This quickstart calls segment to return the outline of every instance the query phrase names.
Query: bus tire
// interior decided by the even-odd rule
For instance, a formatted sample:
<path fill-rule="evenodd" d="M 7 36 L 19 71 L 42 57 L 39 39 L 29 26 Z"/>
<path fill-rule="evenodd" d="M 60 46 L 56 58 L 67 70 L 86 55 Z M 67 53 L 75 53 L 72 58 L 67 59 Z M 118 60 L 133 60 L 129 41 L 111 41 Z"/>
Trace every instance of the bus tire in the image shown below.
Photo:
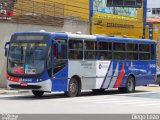
<path fill-rule="evenodd" d="M 126 83 L 125 92 L 127 93 L 131 93 L 135 92 L 135 80 L 133 76 L 129 76 Z"/>
<path fill-rule="evenodd" d="M 33 95 L 36 97 L 42 97 L 44 93 L 44 91 L 40 91 L 32 90 Z"/>
<path fill-rule="evenodd" d="M 70 82 L 69 80 L 68 91 L 64 93 L 69 97 L 76 97 L 78 94 L 78 88 L 79 90 L 78 86 L 78 82 L 75 78 L 71 78 Z"/>

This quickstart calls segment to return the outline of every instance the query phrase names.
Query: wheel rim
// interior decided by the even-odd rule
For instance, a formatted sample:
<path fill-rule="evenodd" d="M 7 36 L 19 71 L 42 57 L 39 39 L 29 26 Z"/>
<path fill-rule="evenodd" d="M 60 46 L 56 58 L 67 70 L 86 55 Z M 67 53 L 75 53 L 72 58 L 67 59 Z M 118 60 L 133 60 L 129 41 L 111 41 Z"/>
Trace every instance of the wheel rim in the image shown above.
<path fill-rule="evenodd" d="M 70 91 L 73 95 L 74 94 L 77 92 L 77 87 L 75 83 L 71 83 L 70 86 Z"/>

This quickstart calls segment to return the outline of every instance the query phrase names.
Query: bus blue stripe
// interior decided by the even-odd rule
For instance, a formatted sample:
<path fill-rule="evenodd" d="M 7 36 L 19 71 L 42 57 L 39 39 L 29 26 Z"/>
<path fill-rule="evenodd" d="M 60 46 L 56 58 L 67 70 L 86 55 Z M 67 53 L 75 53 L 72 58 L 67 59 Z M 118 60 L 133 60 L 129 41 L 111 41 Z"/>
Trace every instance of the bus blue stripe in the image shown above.
<path fill-rule="evenodd" d="M 101 88 L 103 88 L 105 81 L 107 77 L 112 64 L 112 60 L 110 64 L 110 65 L 106 74 L 102 83 Z"/>

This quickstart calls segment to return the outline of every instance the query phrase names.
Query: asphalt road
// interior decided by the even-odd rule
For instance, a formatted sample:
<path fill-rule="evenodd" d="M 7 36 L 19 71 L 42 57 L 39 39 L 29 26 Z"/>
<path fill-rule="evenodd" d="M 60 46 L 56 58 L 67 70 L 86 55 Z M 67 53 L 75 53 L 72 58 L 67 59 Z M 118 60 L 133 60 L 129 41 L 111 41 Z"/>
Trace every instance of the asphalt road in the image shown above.
<path fill-rule="evenodd" d="M 0 97 L 0 113 L 19 113 L 38 114 L 42 113 L 47 114 L 51 114 L 55 113 L 62 114 L 69 114 L 73 113 L 84 114 L 82 113 L 88 114 L 92 114 L 99 113 L 97 114 L 108 113 L 120 114 L 123 113 L 132 113 L 130 114 L 137 113 L 160 113 L 160 90 L 147 91 L 142 89 L 136 91 L 136 93 L 128 94 L 124 94 L 120 93 L 116 90 L 111 91 L 107 91 L 102 94 L 94 94 L 91 92 L 84 92 L 81 96 L 73 98 L 69 98 L 65 96 L 65 95 L 61 93 L 47 94 L 43 97 L 39 99 L 35 98 L 31 93 L 11 94 L 1 94 Z"/>

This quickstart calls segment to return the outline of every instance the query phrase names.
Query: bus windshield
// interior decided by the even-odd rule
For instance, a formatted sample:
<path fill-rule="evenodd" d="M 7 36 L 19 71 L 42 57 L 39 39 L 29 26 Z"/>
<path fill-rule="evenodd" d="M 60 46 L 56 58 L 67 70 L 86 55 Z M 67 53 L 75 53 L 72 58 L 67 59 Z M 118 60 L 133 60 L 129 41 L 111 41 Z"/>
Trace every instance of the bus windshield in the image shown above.
<path fill-rule="evenodd" d="M 10 46 L 8 60 L 8 72 L 13 74 L 22 75 L 34 75 L 39 74 L 43 72 L 44 68 L 46 53 L 45 53 L 47 48 L 47 44 L 45 43 L 11 43 Z"/>

